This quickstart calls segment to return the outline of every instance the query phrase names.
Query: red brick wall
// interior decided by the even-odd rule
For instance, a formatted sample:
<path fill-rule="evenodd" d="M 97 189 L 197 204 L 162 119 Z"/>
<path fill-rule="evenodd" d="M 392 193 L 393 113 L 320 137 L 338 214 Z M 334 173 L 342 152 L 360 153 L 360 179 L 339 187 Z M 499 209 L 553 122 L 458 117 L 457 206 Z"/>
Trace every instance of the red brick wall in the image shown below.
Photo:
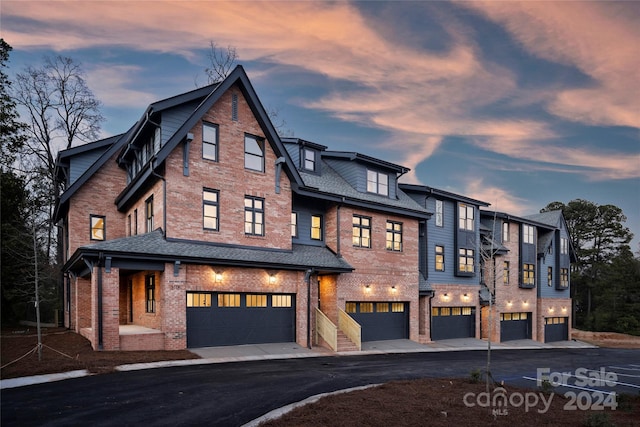
<path fill-rule="evenodd" d="M 476 315 L 475 322 L 476 328 L 475 337 L 479 339 L 481 332 L 481 319 L 479 307 L 479 297 L 478 295 L 479 287 L 475 286 L 459 284 L 431 284 L 435 294 L 431 302 L 431 307 L 472 307 L 476 308 Z M 428 315 L 429 323 L 431 318 L 431 312 Z"/>
<path fill-rule="evenodd" d="M 290 225 L 291 201 L 291 190 L 287 175 L 282 171 L 280 182 L 282 191 L 276 195 L 275 188 L 276 155 L 265 139 L 265 173 L 244 169 L 244 138 L 246 133 L 264 138 L 264 134 L 238 87 L 234 85 L 205 115 L 203 120 L 219 125 L 219 162 L 202 159 L 202 121 L 191 130 L 194 136 L 189 153 L 189 177 L 183 176 L 183 146 L 179 147 L 171 153 L 167 160 L 166 176 L 167 182 L 167 237 L 264 247 L 291 249 Z M 244 230 L 244 195 L 265 198 L 265 237 L 246 236 Z M 219 190 L 219 231 L 203 230 L 202 187 Z M 238 121 L 231 121 L 231 96 L 234 92 L 238 97 Z"/>
<path fill-rule="evenodd" d="M 69 257 L 73 254 L 78 247 L 97 242 L 90 240 L 90 214 L 106 216 L 106 239 L 110 240 L 125 236 L 125 226 L 124 215 L 117 211 L 114 201 L 116 197 L 126 185 L 126 172 L 117 166 L 114 155 L 72 196 L 69 202 L 68 227 L 69 239 Z"/>
<path fill-rule="evenodd" d="M 544 298 L 538 300 L 537 308 L 536 319 L 533 323 L 537 323 L 537 335 L 533 335 L 533 338 L 540 342 L 544 342 L 545 322 L 545 318 L 556 317 L 567 317 L 569 334 L 568 339 L 571 340 L 571 326 L 572 322 L 571 309 L 572 306 L 571 299 Z"/>

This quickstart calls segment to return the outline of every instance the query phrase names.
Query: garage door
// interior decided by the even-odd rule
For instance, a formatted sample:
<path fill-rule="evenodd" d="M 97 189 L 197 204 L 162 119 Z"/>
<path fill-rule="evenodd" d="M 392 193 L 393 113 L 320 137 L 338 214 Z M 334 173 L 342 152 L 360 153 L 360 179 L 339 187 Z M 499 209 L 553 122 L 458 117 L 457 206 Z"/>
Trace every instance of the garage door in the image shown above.
<path fill-rule="evenodd" d="M 432 340 L 441 340 L 446 339 L 475 337 L 475 307 L 433 307 L 431 311 L 431 334 Z"/>
<path fill-rule="evenodd" d="M 545 342 L 565 341 L 568 340 L 568 317 L 553 317 L 549 318 L 545 318 Z"/>
<path fill-rule="evenodd" d="M 218 346 L 280 342 L 295 342 L 295 295 L 289 294 L 210 293 L 194 292 L 187 292 L 187 346 L 191 348 L 197 347 Z"/>
<path fill-rule="evenodd" d="M 363 342 L 368 341 L 389 340 L 396 339 L 408 339 L 409 335 L 409 321 L 408 304 L 404 302 L 347 302 L 345 311 L 357 322 L 361 325 L 361 339 Z"/>
<path fill-rule="evenodd" d="M 529 312 L 523 312 L 519 313 L 500 313 L 501 337 L 502 342 L 506 341 L 524 339 L 531 339 L 532 335 L 532 329 L 531 325 L 532 319 L 532 314 Z"/>

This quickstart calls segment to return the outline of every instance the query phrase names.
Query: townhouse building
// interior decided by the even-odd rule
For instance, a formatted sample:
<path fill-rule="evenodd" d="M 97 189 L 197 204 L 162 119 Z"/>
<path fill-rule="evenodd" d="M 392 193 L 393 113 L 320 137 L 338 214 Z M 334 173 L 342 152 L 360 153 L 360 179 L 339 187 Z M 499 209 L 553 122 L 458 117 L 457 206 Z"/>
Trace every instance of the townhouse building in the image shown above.
<path fill-rule="evenodd" d="M 125 133 L 60 152 L 57 173 L 65 188 L 55 214 L 62 238 L 64 265 L 64 325 L 88 338 L 95 350 L 157 350 L 292 341 L 304 346 L 322 345 L 336 351 L 360 349 L 363 341 L 409 339 L 424 343 L 440 339 L 484 336 L 487 270 L 482 243 L 498 239 L 502 257 L 533 257 L 536 271 L 553 271 L 554 285 L 523 290 L 530 304 L 530 339 L 562 338 L 563 307 L 571 307 L 565 270 L 568 260 L 562 250 L 567 233 L 561 216 L 549 215 L 513 222 L 513 237 L 504 240 L 486 224 L 482 201 L 425 186 L 399 183 L 409 168 L 359 153 L 329 150 L 327 146 L 297 138 L 279 138 L 243 68 L 239 66 L 223 81 L 150 104 L 139 119 Z M 537 226 L 533 251 L 519 246 L 521 222 Z M 496 291 L 496 305 L 507 314 L 507 301 Z"/>
<path fill-rule="evenodd" d="M 481 306 L 482 336 L 497 342 L 524 339 L 532 339 L 543 342 L 570 340 L 571 302 L 569 295 L 570 253 L 568 234 L 561 210 L 524 217 L 520 217 L 501 212 L 493 212 L 482 210 L 480 214 L 483 228 L 483 252 Z"/>

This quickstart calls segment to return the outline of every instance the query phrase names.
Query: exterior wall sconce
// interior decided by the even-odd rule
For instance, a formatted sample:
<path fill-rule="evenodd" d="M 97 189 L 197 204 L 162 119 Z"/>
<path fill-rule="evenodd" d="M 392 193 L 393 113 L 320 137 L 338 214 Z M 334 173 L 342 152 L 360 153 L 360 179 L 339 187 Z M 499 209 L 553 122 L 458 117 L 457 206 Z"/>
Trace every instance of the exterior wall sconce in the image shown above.
<path fill-rule="evenodd" d="M 271 284 L 272 285 L 276 283 L 276 277 L 275 273 L 271 273 L 270 275 L 269 273 L 269 280 L 268 278 L 269 284 Z"/>
<path fill-rule="evenodd" d="M 448 293 L 444 293 L 442 297 L 442 300 L 445 301 L 449 301 L 450 298 Z"/>
<path fill-rule="evenodd" d="M 220 269 L 215 269 L 217 270 L 213 270 L 213 279 L 214 283 L 218 283 L 222 282 L 222 270 Z"/>
<path fill-rule="evenodd" d="M 370 293 L 371 292 L 371 288 L 370 285 L 365 285 L 365 291 L 366 293 Z"/>
<path fill-rule="evenodd" d="M 565 313 L 567 312 L 567 307 L 565 306 L 563 307 L 562 308 L 562 312 Z"/>
<path fill-rule="evenodd" d="M 523 307 L 527 307 L 529 304 L 529 302 L 527 301 L 523 301 L 522 304 Z"/>
<path fill-rule="evenodd" d="M 553 313 L 554 312 L 554 308 L 553 307 L 549 307 L 548 309 L 549 313 Z"/>
<path fill-rule="evenodd" d="M 396 286 L 394 285 L 392 286 L 391 287 L 391 291 L 394 293 L 398 292 L 397 291 Z"/>
<path fill-rule="evenodd" d="M 461 301 L 468 302 L 470 299 L 469 295 L 468 293 L 464 293 L 461 298 L 463 300 Z"/>
<path fill-rule="evenodd" d="M 514 304 L 513 303 L 512 301 L 507 301 L 507 306 L 510 307 Z"/>

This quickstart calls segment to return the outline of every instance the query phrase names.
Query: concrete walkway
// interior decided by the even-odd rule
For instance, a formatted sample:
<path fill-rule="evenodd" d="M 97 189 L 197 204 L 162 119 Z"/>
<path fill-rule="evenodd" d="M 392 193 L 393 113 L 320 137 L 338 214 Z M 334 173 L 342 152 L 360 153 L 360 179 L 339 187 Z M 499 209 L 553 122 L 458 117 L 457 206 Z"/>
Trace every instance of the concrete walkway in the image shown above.
<path fill-rule="evenodd" d="M 488 346 L 487 341 L 471 338 L 463 338 L 438 341 L 426 344 L 422 344 L 409 340 L 399 340 L 377 341 L 362 343 L 362 351 L 341 352 L 335 353 L 321 347 L 306 348 L 295 343 L 274 343 L 189 349 L 194 353 L 201 357 L 201 359 L 156 362 L 122 365 L 115 369 L 119 371 L 127 371 L 179 366 L 263 360 L 285 359 L 309 357 L 322 357 L 376 354 L 385 354 L 482 350 L 486 350 Z M 564 341 L 552 343 L 542 343 L 531 340 L 517 340 L 500 343 L 491 343 L 491 350 L 518 349 L 595 348 L 597 347 L 580 341 Z M 91 375 L 88 371 L 83 370 L 64 373 L 0 380 L 0 390 Z"/>

